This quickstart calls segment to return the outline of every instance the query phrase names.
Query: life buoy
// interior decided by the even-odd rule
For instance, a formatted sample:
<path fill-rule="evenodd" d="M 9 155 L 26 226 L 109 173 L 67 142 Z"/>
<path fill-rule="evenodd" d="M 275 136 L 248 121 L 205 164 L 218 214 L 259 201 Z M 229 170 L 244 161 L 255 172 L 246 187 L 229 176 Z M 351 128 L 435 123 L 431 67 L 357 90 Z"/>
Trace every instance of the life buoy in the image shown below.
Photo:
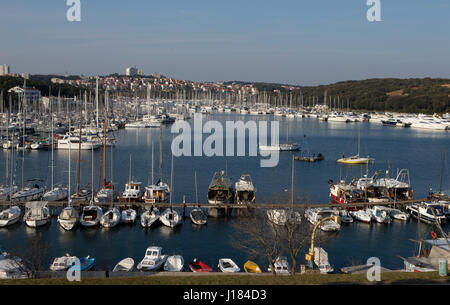
<path fill-rule="evenodd" d="M 434 241 L 435 240 L 437 239 L 437 234 L 433 231 L 432 230 L 431 235 Z"/>

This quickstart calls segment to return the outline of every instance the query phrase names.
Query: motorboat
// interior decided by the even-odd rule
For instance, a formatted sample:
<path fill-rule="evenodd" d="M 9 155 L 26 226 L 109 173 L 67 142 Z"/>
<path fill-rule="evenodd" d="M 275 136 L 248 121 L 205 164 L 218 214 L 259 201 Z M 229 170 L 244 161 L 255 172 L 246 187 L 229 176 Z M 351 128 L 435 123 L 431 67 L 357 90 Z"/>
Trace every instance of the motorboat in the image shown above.
<path fill-rule="evenodd" d="M 410 219 L 410 215 L 397 209 L 390 209 L 389 214 L 392 218 L 397 220 L 408 221 Z"/>
<path fill-rule="evenodd" d="M 195 258 L 194 260 L 189 263 L 189 269 L 193 272 L 213 272 L 212 268 L 211 268 L 202 262 L 198 260 Z"/>
<path fill-rule="evenodd" d="M 169 201 L 170 193 L 170 188 L 168 184 L 163 182 L 160 179 L 156 184 L 147 186 L 146 185 L 144 195 L 142 199 L 148 204 L 161 203 L 165 203 Z"/>
<path fill-rule="evenodd" d="M 300 150 L 300 144 L 295 143 L 291 144 L 283 143 L 278 143 L 280 144 L 264 145 L 259 145 L 259 149 L 263 151 L 296 151 Z"/>
<path fill-rule="evenodd" d="M 277 257 L 273 265 L 274 265 L 275 273 L 280 274 L 289 274 L 290 272 L 290 267 L 286 257 L 282 256 L 278 257 Z M 270 265 L 268 268 L 268 272 L 272 272 Z"/>
<path fill-rule="evenodd" d="M 135 263 L 133 259 L 131 258 L 125 258 L 116 264 L 112 271 L 113 272 L 128 272 L 132 271 L 133 268 Z"/>
<path fill-rule="evenodd" d="M 65 256 L 55 258 L 50 266 L 50 270 L 53 271 L 65 271 L 69 269 L 78 259 L 76 256 L 71 256 L 70 254 L 66 254 Z"/>
<path fill-rule="evenodd" d="M 206 213 L 200 208 L 194 208 L 190 213 L 190 218 L 193 223 L 197 225 L 202 225 L 206 224 L 208 218 Z"/>
<path fill-rule="evenodd" d="M 247 273 L 262 273 L 261 269 L 260 268 L 257 264 L 252 261 L 247 261 L 244 265 L 244 271 Z"/>
<path fill-rule="evenodd" d="M 20 220 L 21 212 L 21 208 L 17 206 L 13 206 L 9 208 L 0 212 L 0 227 L 4 227 L 15 224 L 16 223 Z"/>
<path fill-rule="evenodd" d="M 162 253 L 162 248 L 160 247 L 151 246 L 146 249 L 145 255 L 141 262 L 137 265 L 137 269 L 141 271 L 155 271 L 161 268 L 166 261 L 168 257 L 168 255 L 164 255 L 160 253 Z"/>
<path fill-rule="evenodd" d="M 149 228 L 156 224 L 160 217 L 160 210 L 155 207 L 151 206 L 149 210 L 144 211 L 141 215 L 140 220 L 141 226 L 145 228 Z"/>
<path fill-rule="evenodd" d="M 99 222 L 103 215 L 103 213 L 102 209 L 98 206 L 92 205 L 88 205 L 83 208 L 82 214 L 80 220 L 80 224 L 86 227 L 90 227 L 98 225 Z"/>
<path fill-rule="evenodd" d="M 136 219 L 136 216 L 137 214 L 135 210 L 130 208 L 130 209 L 125 210 L 121 212 L 121 222 L 124 223 L 134 223 Z"/>
<path fill-rule="evenodd" d="M 109 228 L 115 227 L 120 222 L 121 218 L 121 214 L 118 208 L 114 207 L 113 208 L 109 210 L 105 213 L 102 216 L 100 220 L 100 224 L 102 227 Z"/>
<path fill-rule="evenodd" d="M 352 217 L 346 209 L 342 209 L 344 210 L 335 210 L 335 215 L 339 216 L 341 221 L 341 223 L 353 223 L 354 221 L 353 217 Z"/>
<path fill-rule="evenodd" d="M 0 248 L 0 279 L 24 279 L 29 278 L 29 274 L 27 269 L 20 258 L 11 256 L 9 253 L 3 252 Z"/>
<path fill-rule="evenodd" d="M 125 190 L 119 198 L 120 201 L 125 203 L 130 202 L 141 202 L 142 200 L 143 192 L 141 187 L 142 183 L 138 182 L 131 181 L 125 184 Z"/>
<path fill-rule="evenodd" d="M 81 146 L 80 143 L 80 138 L 77 136 L 64 135 L 61 139 L 58 140 L 57 145 L 57 149 L 66 150 L 79 150 L 77 149 L 86 150 L 93 150 L 98 149 L 101 145 L 102 144 L 98 142 L 88 141 L 88 139 L 84 137 L 81 140 Z"/>
<path fill-rule="evenodd" d="M 237 265 L 232 259 L 228 258 L 221 258 L 220 260 L 219 258 L 218 268 L 221 272 L 228 273 L 233 273 L 240 272 L 240 268 Z"/>
<path fill-rule="evenodd" d="M 371 208 L 367 208 L 367 212 L 371 214 L 372 215 L 372 219 L 379 223 L 390 223 L 391 221 L 391 219 L 389 215 L 389 211 L 385 208 L 380 206 L 374 206 Z"/>
<path fill-rule="evenodd" d="M 340 216 L 336 215 L 335 214 L 334 210 L 326 208 L 311 208 L 305 210 L 305 218 L 313 225 L 317 225 L 320 221 L 319 228 L 323 231 L 328 232 L 333 231 L 337 231 L 341 229 L 340 222 Z M 322 221 L 326 218 L 332 218 L 329 220 Z"/>
<path fill-rule="evenodd" d="M 25 213 L 23 219 L 27 226 L 36 228 L 42 226 L 46 224 L 50 221 L 51 216 L 50 211 L 48 207 L 48 202 L 44 201 L 33 201 L 31 202 L 27 202 L 25 207 L 26 207 Z"/>
<path fill-rule="evenodd" d="M 416 204 L 408 205 L 406 208 L 407 212 L 409 212 L 411 216 L 419 220 L 419 221 L 431 224 L 435 224 L 436 222 L 442 224 L 446 223 L 446 217 L 442 210 L 442 206 L 434 203 L 426 202 Z"/>
<path fill-rule="evenodd" d="M 159 218 L 162 223 L 166 226 L 173 228 L 181 223 L 181 218 L 179 214 L 176 210 L 171 207 L 167 209 L 162 213 L 161 214 Z"/>
<path fill-rule="evenodd" d="M 293 224 L 300 224 L 302 219 L 300 212 L 291 210 L 292 209 L 269 209 L 266 213 L 268 220 L 274 224 L 279 225 L 286 225 L 286 223 Z"/>
<path fill-rule="evenodd" d="M 179 272 L 183 271 L 184 265 L 184 260 L 182 256 L 180 255 L 173 255 L 168 257 L 164 265 L 164 271 L 171 272 Z"/>
<path fill-rule="evenodd" d="M 61 186 L 57 186 L 52 189 L 46 192 L 43 196 L 43 200 L 51 202 L 58 201 L 60 201 L 66 199 L 68 195 L 68 188 L 66 188 Z"/>
<path fill-rule="evenodd" d="M 79 220 L 79 214 L 77 209 L 71 206 L 70 206 L 63 208 L 57 219 L 57 221 L 63 229 L 67 230 L 71 230 L 75 227 Z"/>
<path fill-rule="evenodd" d="M 235 184 L 236 196 L 235 194 L 237 204 L 251 204 L 255 202 L 256 196 L 255 197 L 256 190 L 251 179 L 250 175 L 246 174 L 243 174 L 240 178 Z"/>
<path fill-rule="evenodd" d="M 93 267 L 95 263 L 95 258 L 91 258 L 90 256 L 87 256 L 80 259 L 80 271 L 87 271 L 93 268 Z M 77 267 L 78 266 L 74 265 L 70 267 L 69 267 L 68 271 L 75 271 Z"/>
<path fill-rule="evenodd" d="M 351 210 L 350 215 L 358 221 L 366 223 L 371 223 L 372 219 L 372 214 L 369 212 L 365 210 L 358 210 L 356 211 L 352 211 Z"/>
<path fill-rule="evenodd" d="M 334 270 L 330 264 L 328 260 L 328 253 L 322 248 L 318 247 L 314 247 L 314 262 L 319 269 L 321 273 L 325 274 L 332 273 Z"/>

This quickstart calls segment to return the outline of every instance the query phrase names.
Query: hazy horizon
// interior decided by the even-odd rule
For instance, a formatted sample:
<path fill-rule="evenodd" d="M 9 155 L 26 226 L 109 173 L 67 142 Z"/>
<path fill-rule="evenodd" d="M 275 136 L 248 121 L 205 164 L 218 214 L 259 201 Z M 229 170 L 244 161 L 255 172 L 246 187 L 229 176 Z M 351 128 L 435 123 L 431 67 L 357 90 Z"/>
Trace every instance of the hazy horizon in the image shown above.
<path fill-rule="evenodd" d="M 103 0 L 93 1 L 81 0 L 81 22 L 69 22 L 65 19 L 68 8 L 65 1 L 50 0 L 43 2 L 15 1 L 1 4 L 0 17 L 0 33 L 1 37 L 0 64 L 9 64 L 12 72 L 28 72 L 32 74 L 107 75 L 115 73 L 124 74 L 126 67 L 133 66 L 143 69 L 146 76 L 155 72 L 178 79 L 209 82 L 232 81 L 277 83 L 301 86 L 325 85 L 342 81 L 378 78 L 450 78 L 450 41 L 448 37 L 450 2 L 439 0 L 428 3 L 418 0 L 381 1 L 382 22 L 368 22 L 366 0 L 334 1 L 299 1 L 287 0 L 274 2 L 252 1 L 240 2 L 231 0 L 226 3 L 200 0 L 194 2 L 174 1 L 169 3 L 149 2 L 141 3 Z"/>

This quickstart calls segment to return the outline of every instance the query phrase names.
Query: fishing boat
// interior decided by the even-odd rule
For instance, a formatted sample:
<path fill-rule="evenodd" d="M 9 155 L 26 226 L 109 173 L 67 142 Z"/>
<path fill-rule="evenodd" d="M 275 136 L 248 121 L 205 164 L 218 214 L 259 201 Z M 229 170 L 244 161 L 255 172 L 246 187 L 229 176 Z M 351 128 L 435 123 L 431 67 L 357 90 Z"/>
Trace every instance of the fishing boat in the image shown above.
<path fill-rule="evenodd" d="M 367 210 L 358 210 L 356 211 L 352 211 L 351 210 L 350 215 L 358 221 L 371 224 L 372 219 L 372 215 L 371 213 L 366 211 Z"/>
<path fill-rule="evenodd" d="M 160 212 L 158 208 L 154 207 L 153 208 L 153 204 L 149 209 L 144 211 L 141 215 L 140 220 L 141 226 L 145 228 L 149 228 L 155 225 L 158 221 L 160 217 Z"/>
<path fill-rule="evenodd" d="M 239 204 L 251 204 L 255 202 L 256 196 L 255 197 L 256 190 L 251 179 L 250 175 L 246 174 L 243 174 L 240 178 L 235 184 L 235 188 L 236 192 L 235 196 L 236 198 L 236 202 Z"/>
<path fill-rule="evenodd" d="M 244 265 L 244 271 L 247 273 L 262 273 L 262 272 L 259 266 L 255 263 L 251 261 L 247 261 Z"/>
<path fill-rule="evenodd" d="M 364 192 L 356 187 L 356 185 L 351 183 L 347 184 L 343 179 L 338 183 L 334 183 L 333 180 L 328 180 L 330 192 L 329 195 L 332 199 L 332 203 L 341 205 L 362 202 L 364 202 Z"/>
<path fill-rule="evenodd" d="M 102 209 L 98 206 L 92 205 L 93 204 L 83 207 L 82 214 L 80 220 L 80 224 L 86 227 L 92 227 L 98 225 L 103 215 L 103 213 Z"/>
<path fill-rule="evenodd" d="M 26 202 L 26 208 L 25 213 L 23 219 L 27 226 L 35 228 L 45 225 L 50 221 L 51 216 L 50 211 L 48 207 L 48 202 L 44 201 L 35 201 L 31 202 Z"/>
<path fill-rule="evenodd" d="M 282 256 L 278 257 L 277 257 L 273 265 L 274 265 L 275 273 L 280 274 L 289 274 L 290 272 L 290 267 L 286 257 Z M 270 265 L 268 268 L 268 272 L 272 272 L 271 269 Z"/>
<path fill-rule="evenodd" d="M 125 184 L 125 189 L 121 196 L 119 196 L 119 200 L 124 203 L 129 202 L 140 202 L 142 201 L 143 191 L 141 186 L 142 184 L 141 182 L 137 182 L 133 181 L 131 174 L 131 154 L 130 156 L 129 176 L 128 183 Z"/>
<path fill-rule="evenodd" d="M 103 215 L 100 220 L 100 224 L 102 227 L 109 228 L 116 227 L 114 226 L 118 225 L 121 219 L 121 214 L 117 207 L 113 207 L 105 213 Z"/>
<path fill-rule="evenodd" d="M 324 208 L 311 208 L 305 210 L 305 217 L 312 225 L 316 225 L 319 221 L 320 222 L 319 226 L 321 230 L 327 232 L 336 231 L 340 230 L 341 226 L 340 225 L 340 221 L 341 221 L 339 216 L 334 214 L 334 212 L 332 209 Z M 329 217 L 333 218 L 330 220 L 323 221 L 321 220 Z"/>
<path fill-rule="evenodd" d="M 20 220 L 21 212 L 21 208 L 17 206 L 13 206 L 9 208 L 0 212 L 0 228 L 12 225 L 16 223 Z"/>
<path fill-rule="evenodd" d="M 87 271 L 93 268 L 93 267 L 95 263 L 95 258 L 90 258 L 90 256 L 87 256 L 80 259 L 80 271 Z M 68 269 L 68 271 L 72 271 L 76 270 L 77 266 L 75 264 Z"/>
<path fill-rule="evenodd" d="M 194 260 L 189 263 L 189 269 L 193 272 L 213 272 L 212 268 L 211 268 L 202 262 L 198 260 L 195 258 Z"/>
<path fill-rule="evenodd" d="M 78 259 L 76 256 L 71 256 L 70 254 L 66 254 L 65 256 L 55 258 L 50 266 L 50 270 L 53 271 L 65 271 L 69 269 Z"/>
<path fill-rule="evenodd" d="M 407 212 L 409 212 L 411 216 L 419 220 L 419 221 L 431 224 L 439 223 L 442 224 L 446 223 L 446 217 L 442 211 L 442 207 L 440 205 L 430 202 L 423 202 L 421 203 L 408 205 L 406 208 Z"/>
<path fill-rule="evenodd" d="M 234 203 L 234 194 L 232 184 L 232 180 L 225 176 L 225 171 L 221 170 L 221 171 L 215 173 L 211 182 L 208 188 L 207 199 L 210 204 L 215 204 Z"/>
<path fill-rule="evenodd" d="M 135 263 L 133 259 L 131 258 L 125 258 L 115 265 L 115 266 L 112 271 L 113 272 L 128 272 L 132 271 L 133 268 Z"/>
<path fill-rule="evenodd" d="M 207 214 L 200 208 L 195 208 L 191 210 L 189 215 L 192 222 L 197 225 L 202 225 L 206 224 L 207 220 Z"/>
<path fill-rule="evenodd" d="M 221 272 L 228 273 L 233 273 L 240 272 L 240 268 L 237 265 L 232 259 L 228 258 L 221 258 L 220 260 L 219 258 L 218 268 Z"/>
<path fill-rule="evenodd" d="M 148 247 L 146 250 L 145 255 L 141 262 L 137 265 L 137 270 L 144 271 L 155 271 L 161 268 L 166 261 L 168 257 L 168 255 L 164 255 L 160 253 L 162 253 L 162 248 L 153 246 L 152 247 Z"/>
<path fill-rule="evenodd" d="M 183 271 L 184 265 L 184 260 L 182 256 L 180 255 L 173 255 L 168 257 L 164 265 L 164 271 L 171 272 L 179 272 Z"/>
<path fill-rule="evenodd" d="M 123 210 L 121 213 L 121 220 L 119 220 L 123 223 L 133 224 L 135 222 L 137 214 L 135 210 L 130 208 L 130 209 Z"/>

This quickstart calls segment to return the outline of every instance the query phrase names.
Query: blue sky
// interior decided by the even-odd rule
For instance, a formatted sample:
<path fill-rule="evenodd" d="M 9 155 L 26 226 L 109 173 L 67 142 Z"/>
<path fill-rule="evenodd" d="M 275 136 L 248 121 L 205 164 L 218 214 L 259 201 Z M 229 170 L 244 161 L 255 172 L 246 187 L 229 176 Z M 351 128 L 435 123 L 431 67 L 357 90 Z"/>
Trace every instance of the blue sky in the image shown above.
<path fill-rule="evenodd" d="M 91 75 L 123 72 L 127 66 L 141 67 L 148 74 L 157 72 L 180 79 L 207 81 L 235 80 L 276 82 L 303 85 L 325 84 L 343 80 L 379 77 L 450 77 L 450 0 L 381 0 L 383 22 L 370 23 L 366 20 L 367 0 L 317 0 L 301 1 L 230 0 L 152 1 L 81 0 L 81 22 L 70 23 L 66 19 L 66 0 L 31 1 L 27 0 L 0 0 L 0 64 L 9 63 L 13 72 L 29 72 L 33 74 L 66 73 Z"/>

